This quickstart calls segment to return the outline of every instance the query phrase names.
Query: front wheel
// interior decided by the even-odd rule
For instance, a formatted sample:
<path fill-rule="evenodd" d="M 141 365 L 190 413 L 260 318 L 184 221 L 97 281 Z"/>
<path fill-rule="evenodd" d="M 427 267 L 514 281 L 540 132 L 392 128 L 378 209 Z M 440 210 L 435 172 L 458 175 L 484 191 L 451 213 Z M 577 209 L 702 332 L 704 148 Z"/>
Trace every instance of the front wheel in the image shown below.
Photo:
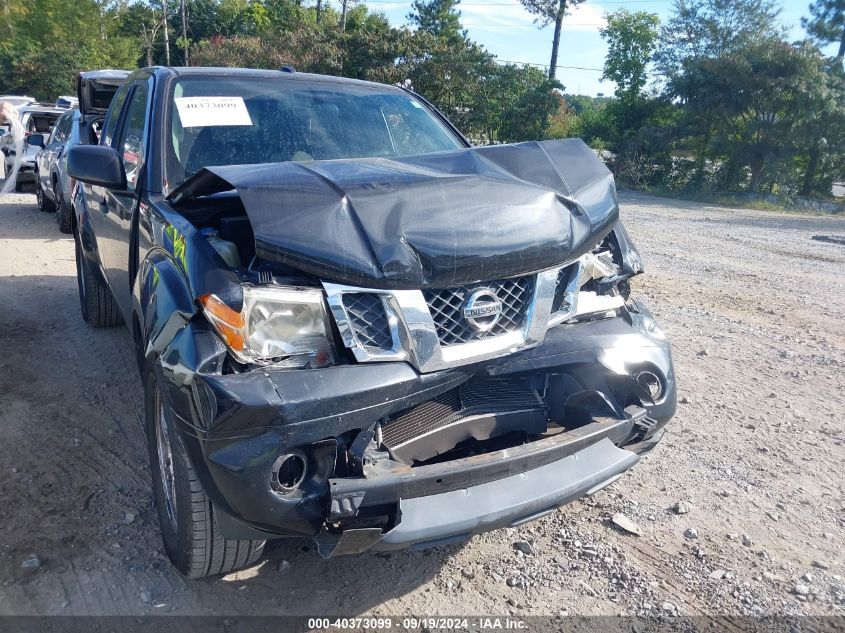
<path fill-rule="evenodd" d="M 43 212 L 51 212 L 56 210 L 55 204 L 45 196 L 42 187 L 40 177 L 36 176 L 36 197 L 39 210 Z"/>
<path fill-rule="evenodd" d="M 228 573 L 255 563 L 262 556 L 265 541 L 224 539 L 220 534 L 211 502 L 205 493 L 183 445 L 180 435 L 173 425 L 173 416 L 162 395 L 153 371 L 147 371 L 145 383 L 146 430 L 155 500 L 164 546 L 169 559 L 179 572 L 192 579 Z"/>
<path fill-rule="evenodd" d="M 56 199 L 56 219 L 59 230 L 63 233 L 68 234 L 72 233 L 72 224 L 71 209 L 69 205 L 65 203 L 63 193 L 57 184 L 54 188 Z"/>

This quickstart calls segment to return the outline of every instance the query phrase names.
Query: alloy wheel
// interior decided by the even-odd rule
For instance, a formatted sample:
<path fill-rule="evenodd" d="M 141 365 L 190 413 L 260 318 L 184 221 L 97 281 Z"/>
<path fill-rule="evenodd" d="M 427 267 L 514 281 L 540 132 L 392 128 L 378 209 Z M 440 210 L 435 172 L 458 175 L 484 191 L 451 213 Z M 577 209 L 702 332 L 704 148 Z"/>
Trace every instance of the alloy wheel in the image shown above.
<path fill-rule="evenodd" d="M 155 428 L 158 463 L 161 479 L 166 512 L 172 527 L 176 530 L 176 498 L 174 464 L 168 423 L 163 401 L 159 392 L 156 389 L 155 400 Z"/>

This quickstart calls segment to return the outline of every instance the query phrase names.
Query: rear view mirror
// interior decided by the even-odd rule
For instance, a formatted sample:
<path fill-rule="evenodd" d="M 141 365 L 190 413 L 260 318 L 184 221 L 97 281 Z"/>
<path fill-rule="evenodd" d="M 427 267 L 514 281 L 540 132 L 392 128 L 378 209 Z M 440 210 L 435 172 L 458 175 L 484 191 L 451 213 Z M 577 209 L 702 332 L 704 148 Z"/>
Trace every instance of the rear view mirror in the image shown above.
<path fill-rule="evenodd" d="M 27 145 L 43 148 L 45 147 L 45 142 L 44 135 L 39 133 L 29 135 L 26 139 Z"/>
<path fill-rule="evenodd" d="M 126 176 L 121 158 L 117 150 L 107 146 L 89 145 L 73 145 L 67 153 L 67 163 L 68 175 L 72 178 L 82 182 L 112 189 L 122 190 L 126 189 Z"/>

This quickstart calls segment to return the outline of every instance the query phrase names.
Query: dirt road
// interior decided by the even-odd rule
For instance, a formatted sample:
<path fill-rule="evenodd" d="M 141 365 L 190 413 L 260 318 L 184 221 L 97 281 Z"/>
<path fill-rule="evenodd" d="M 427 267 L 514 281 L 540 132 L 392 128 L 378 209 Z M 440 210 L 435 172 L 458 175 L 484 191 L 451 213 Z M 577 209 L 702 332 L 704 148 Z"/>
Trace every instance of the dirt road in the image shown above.
<path fill-rule="evenodd" d="M 845 614 L 845 500 L 843 478 L 845 422 L 845 246 L 811 239 L 814 235 L 845 236 L 845 220 L 736 210 L 637 196 L 623 196 L 623 216 L 644 257 L 648 273 L 635 280 L 635 290 L 648 301 L 673 342 L 682 403 L 663 444 L 614 486 L 535 523 L 478 537 L 467 544 L 428 552 L 362 556 L 323 561 L 306 540 L 272 544 L 264 564 L 231 577 L 188 582 L 171 570 L 160 545 L 141 425 L 141 389 L 125 329 L 91 330 L 79 316 L 72 240 L 58 233 L 53 216 L 37 212 L 33 195 L 16 195 L 0 203 L 0 614 L 361 614 L 701 614 L 782 613 Z M 641 526 L 640 537 L 614 530 L 610 518 L 620 512 Z M 523 539 L 531 544 L 527 555 L 513 546 Z"/>

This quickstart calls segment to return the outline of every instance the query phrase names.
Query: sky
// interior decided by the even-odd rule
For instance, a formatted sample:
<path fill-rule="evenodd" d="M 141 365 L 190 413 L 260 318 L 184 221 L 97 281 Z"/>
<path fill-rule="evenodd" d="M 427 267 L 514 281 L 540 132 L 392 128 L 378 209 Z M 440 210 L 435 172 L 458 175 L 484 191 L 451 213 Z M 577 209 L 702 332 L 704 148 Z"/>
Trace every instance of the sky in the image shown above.
<path fill-rule="evenodd" d="M 576 7 L 564 20 L 559 53 L 557 77 L 565 87 L 565 92 L 595 96 L 599 94 L 612 95 L 615 85 L 607 80 L 601 81 L 602 70 L 607 48 L 598 31 L 605 23 L 604 14 L 622 7 L 632 11 L 644 10 L 658 14 L 662 23 L 670 18 L 673 0 L 588 0 Z M 551 52 L 553 25 L 538 30 L 533 17 L 515 0 L 462 0 L 459 6 L 462 24 L 471 39 L 481 44 L 501 61 L 536 64 L 547 70 Z M 807 15 L 810 0 L 781 0 L 780 22 L 789 28 L 790 40 L 802 39 L 806 34 L 801 26 L 801 17 Z M 363 0 L 370 10 L 383 12 L 394 27 L 408 24 L 407 17 L 411 7 L 411 0 Z"/>

